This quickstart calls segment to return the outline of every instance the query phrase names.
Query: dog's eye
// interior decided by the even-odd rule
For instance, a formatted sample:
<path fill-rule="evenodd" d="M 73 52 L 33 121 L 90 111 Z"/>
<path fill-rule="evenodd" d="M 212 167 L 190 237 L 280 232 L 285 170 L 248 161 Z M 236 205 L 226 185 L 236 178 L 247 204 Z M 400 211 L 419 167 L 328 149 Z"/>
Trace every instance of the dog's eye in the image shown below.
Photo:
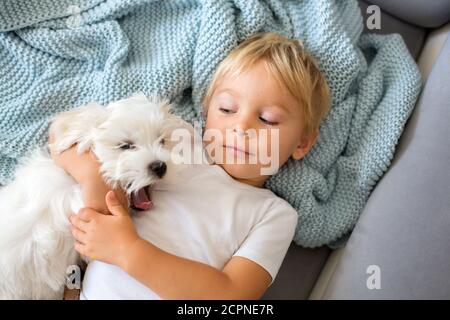
<path fill-rule="evenodd" d="M 163 147 L 165 144 L 165 139 L 163 138 L 160 140 L 160 143 Z"/>
<path fill-rule="evenodd" d="M 135 146 L 131 143 L 124 143 L 120 145 L 120 149 L 125 150 L 134 149 Z"/>

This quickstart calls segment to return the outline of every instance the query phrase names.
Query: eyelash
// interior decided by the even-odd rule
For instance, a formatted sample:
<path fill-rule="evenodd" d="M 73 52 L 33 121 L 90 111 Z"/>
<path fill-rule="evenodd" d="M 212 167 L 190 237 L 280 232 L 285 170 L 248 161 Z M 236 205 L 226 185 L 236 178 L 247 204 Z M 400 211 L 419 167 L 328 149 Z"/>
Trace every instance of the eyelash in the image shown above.
<path fill-rule="evenodd" d="M 130 150 L 135 148 L 135 146 L 130 142 L 126 142 L 128 143 L 123 143 L 117 147 L 120 149 L 123 150 Z"/>
<path fill-rule="evenodd" d="M 278 122 L 272 122 L 265 119 L 261 117 L 258 118 L 265 124 L 270 126 L 274 126 L 278 124 Z M 233 113 L 233 111 L 229 109 L 226 109 L 221 107 L 221 108 L 218 109 L 222 112 L 222 113 L 227 114 Z"/>
<path fill-rule="evenodd" d="M 261 117 L 258 118 L 264 123 L 270 126 L 274 126 L 278 124 L 277 122 L 272 122 L 265 119 Z"/>
<path fill-rule="evenodd" d="M 229 114 L 234 111 L 231 111 L 233 110 L 223 108 L 222 107 L 218 109 L 225 114 Z"/>
<path fill-rule="evenodd" d="M 126 143 L 119 144 L 117 147 L 118 149 L 125 150 L 130 150 L 135 149 L 135 145 L 131 142 L 124 142 Z M 159 142 L 160 144 L 160 145 L 164 146 L 165 144 L 165 139 L 163 138 L 161 138 Z"/>

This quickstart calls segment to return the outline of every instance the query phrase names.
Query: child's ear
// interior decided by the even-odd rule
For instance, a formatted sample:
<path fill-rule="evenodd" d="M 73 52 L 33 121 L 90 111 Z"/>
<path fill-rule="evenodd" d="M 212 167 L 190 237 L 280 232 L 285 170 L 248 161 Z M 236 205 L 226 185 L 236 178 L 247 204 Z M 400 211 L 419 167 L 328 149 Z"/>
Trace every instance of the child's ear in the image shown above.
<path fill-rule="evenodd" d="M 319 135 L 319 130 L 316 131 L 316 132 L 307 136 L 302 138 L 300 142 L 294 151 L 292 155 L 292 158 L 296 160 L 300 160 L 301 159 L 308 153 L 315 143 L 316 142 Z"/>

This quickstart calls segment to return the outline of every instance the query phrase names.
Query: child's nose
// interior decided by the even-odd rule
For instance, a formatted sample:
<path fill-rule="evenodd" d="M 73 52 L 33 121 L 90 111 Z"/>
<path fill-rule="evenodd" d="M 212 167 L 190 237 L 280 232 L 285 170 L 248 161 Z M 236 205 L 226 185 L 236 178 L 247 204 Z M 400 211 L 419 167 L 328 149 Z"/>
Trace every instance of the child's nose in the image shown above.
<path fill-rule="evenodd" d="M 238 136 L 243 136 L 247 134 L 247 130 L 253 127 L 250 119 L 247 117 L 243 118 L 239 119 L 240 120 L 235 123 L 233 130 Z"/>
<path fill-rule="evenodd" d="M 244 136 L 246 134 L 246 130 L 241 128 L 242 127 L 236 126 L 234 130 L 235 133 L 239 136 Z"/>

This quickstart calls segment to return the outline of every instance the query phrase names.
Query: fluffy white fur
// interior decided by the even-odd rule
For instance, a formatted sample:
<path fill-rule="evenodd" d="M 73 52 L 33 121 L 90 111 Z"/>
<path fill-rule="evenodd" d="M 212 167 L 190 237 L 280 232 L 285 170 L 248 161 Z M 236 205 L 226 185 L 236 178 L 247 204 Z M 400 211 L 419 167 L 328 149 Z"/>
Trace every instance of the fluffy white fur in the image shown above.
<path fill-rule="evenodd" d="M 74 239 L 70 231 L 68 217 L 71 212 L 76 213 L 83 205 L 83 201 L 80 186 L 62 169 L 53 163 L 47 147 L 35 151 L 20 161 L 16 171 L 14 181 L 0 190 L 0 299 L 62 299 L 68 265 L 80 264 L 80 258 L 74 249 Z M 172 179 L 174 166 L 170 159 L 170 135 L 173 130 L 187 125 L 183 120 L 169 113 L 169 102 L 153 97 L 147 98 L 141 93 L 130 98 L 112 103 L 105 107 L 93 103 L 61 114 L 54 118 L 50 130 L 54 133 L 55 141 L 51 148 L 57 152 L 62 152 L 77 142 L 79 154 L 91 148 L 101 163 L 101 172 L 105 180 L 113 187 L 120 185 L 130 195 L 141 188 L 151 185 L 161 179 L 149 171 L 149 164 L 156 160 L 164 161 L 167 165 L 167 173 L 162 179 Z M 125 143 L 131 143 L 134 148 L 125 150 L 120 147 Z M 160 139 L 165 139 L 163 146 Z"/>

